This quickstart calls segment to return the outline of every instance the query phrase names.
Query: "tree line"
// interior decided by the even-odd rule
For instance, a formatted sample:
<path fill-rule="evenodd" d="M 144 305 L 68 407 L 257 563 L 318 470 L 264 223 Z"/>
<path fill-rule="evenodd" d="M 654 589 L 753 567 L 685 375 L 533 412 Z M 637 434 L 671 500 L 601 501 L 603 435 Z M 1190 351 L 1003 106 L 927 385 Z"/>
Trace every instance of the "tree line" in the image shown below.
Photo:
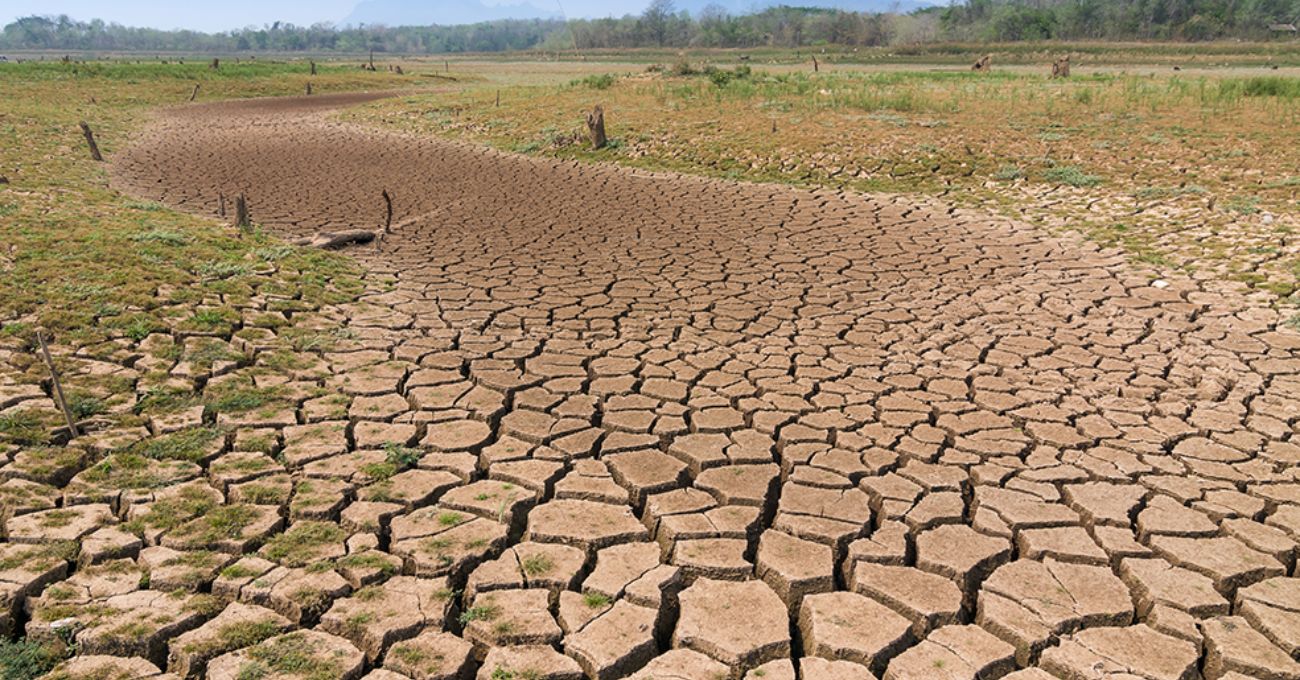
<path fill-rule="evenodd" d="M 712 5 L 694 15 L 675 9 L 672 0 L 655 0 L 642 14 L 600 19 L 515 19 L 456 26 L 378 26 L 337 27 L 326 23 L 303 26 L 279 22 L 268 25 L 214 33 L 129 27 L 100 20 L 79 21 L 63 16 L 26 16 L 6 25 L 0 35 L 0 49 L 22 49 L 233 53 L 252 51 L 338 53 L 381 52 L 415 54 L 549 50 L 709 47 L 728 48 L 842 46 L 874 46 L 945 41 L 1009 41 L 1058 39 L 1167 40 L 1257 39 L 1295 35 L 1276 26 L 1300 22 L 1300 0 L 968 0 L 945 7 L 932 7 L 904 14 L 855 12 L 781 5 L 750 14 L 733 14 Z"/>

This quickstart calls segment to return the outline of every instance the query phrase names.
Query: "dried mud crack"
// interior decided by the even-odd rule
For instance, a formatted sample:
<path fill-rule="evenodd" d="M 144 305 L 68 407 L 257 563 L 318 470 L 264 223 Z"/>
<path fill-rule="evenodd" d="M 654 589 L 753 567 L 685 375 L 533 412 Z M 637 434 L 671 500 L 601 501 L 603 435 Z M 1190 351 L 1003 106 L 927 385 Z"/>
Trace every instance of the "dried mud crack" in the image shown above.
<path fill-rule="evenodd" d="M 57 475 L 8 474 L 10 482 L 48 487 L 52 501 L 8 509 L 0 576 L 28 637 L 76 641 L 75 669 L 117 668 L 136 677 L 166 670 L 188 677 L 497 678 L 1093 678 L 1300 677 L 1300 581 L 1294 580 L 1300 514 L 1300 335 L 1279 325 L 1279 315 L 1199 281 L 1157 281 L 1118 254 L 1008 223 L 885 198 L 708 180 L 532 159 L 337 123 L 329 112 L 364 95 L 193 106 L 164 112 L 114 166 L 119 187 L 194 212 L 215 214 L 219 196 L 246 194 L 255 223 L 286 237 L 384 224 L 383 190 L 394 199 L 393 228 L 376 244 L 350 250 L 368 268 L 366 292 L 322 314 L 338 342 L 294 366 L 292 379 L 220 364 L 202 377 L 209 389 L 242 376 L 282 394 L 279 406 L 217 416 L 221 434 L 195 462 L 170 462 L 163 487 L 143 493 L 112 486 L 115 472 L 69 460 Z M 57 540 L 82 541 L 76 564 L 52 548 Z"/>

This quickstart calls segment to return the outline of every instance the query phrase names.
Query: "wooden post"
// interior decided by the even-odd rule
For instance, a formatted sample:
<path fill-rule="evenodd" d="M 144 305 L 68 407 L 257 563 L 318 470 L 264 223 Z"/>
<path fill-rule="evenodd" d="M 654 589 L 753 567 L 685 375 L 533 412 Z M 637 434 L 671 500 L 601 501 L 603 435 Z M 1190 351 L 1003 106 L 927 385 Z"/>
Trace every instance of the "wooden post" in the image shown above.
<path fill-rule="evenodd" d="M 219 70 L 219 58 L 213 58 L 210 64 L 210 70 Z"/>
<path fill-rule="evenodd" d="M 219 217 L 226 218 L 226 202 L 224 194 L 225 193 L 219 192 Z"/>
<path fill-rule="evenodd" d="M 188 100 L 191 102 L 195 101 L 197 95 L 200 88 L 200 84 L 196 83 Z"/>
<path fill-rule="evenodd" d="M 444 60 L 444 62 L 445 72 L 449 73 L 449 60 Z"/>
<path fill-rule="evenodd" d="M 97 144 L 92 131 L 86 121 L 81 121 L 80 127 L 86 140 L 90 150 L 91 156 L 95 161 L 104 161 Z"/>
<path fill-rule="evenodd" d="M 249 217 L 246 198 L 244 194 L 240 193 L 235 199 L 236 222 L 236 226 L 240 228 L 246 228 L 250 226 L 250 222 Z"/>
<path fill-rule="evenodd" d="M 373 59 L 374 50 L 372 47 L 369 52 L 369 61 L 368 68 L 371 72 L 375 70 Z"/>
<path fill-rule="evenodd" d="M 607 141 L 603 110 L 602 106 L 598 105 L 586 116 L 586 121 L 591 142 L 594 149 L 600 149 L 606 147 Z"/>
<path fill-rule="evenodd" d="M 777 123 L 775 118 L 773 118 L 772 120 L 771 129 L 771 133 L 776 135 L 777 131 Z"/>
<path fill-rule="evenodd" d="M 312 86 L 311 81 L 307 82 L 305 92 L 308 96 L 312 95 Z"/>
<path fill-rule="evenodd" d="M 499 88 L 496 92 L 496 96 L 495 107 L 499 107 L 500 105 L 500 91 Z"/>
<path fill-rule="evenodd" d="M 314 61 L 310 61 L 310 74 L 314 76 L 317 74 L 317 70 L 316 63 Z"/>
<path fill-rule="evenodd" d="M 43 359 L 51 376 L 54 395 L 58 405 L 63 412 L 71 438 L 76 438 L 79 434 L 75 420 L 66 402 L 58 372 L 53 362 L 46 343 L 42 333 L 38 329 L 37 337 Z"/>
<path fill-rule="evenodd" d="M 815 55 L 812 58 L 815 73 L 819 71 L 819 63 Z"/>
<path fill-rule="evenodd" d="M 386 215 L 384 229 L 384 233 L 388 233 L 387 232 L 392 223 L 393 211 L 393 206 L 391 197 L 388 191 L 385 188 L 382 192 L 382 197 L 385 202 L 386 210 Z"/>

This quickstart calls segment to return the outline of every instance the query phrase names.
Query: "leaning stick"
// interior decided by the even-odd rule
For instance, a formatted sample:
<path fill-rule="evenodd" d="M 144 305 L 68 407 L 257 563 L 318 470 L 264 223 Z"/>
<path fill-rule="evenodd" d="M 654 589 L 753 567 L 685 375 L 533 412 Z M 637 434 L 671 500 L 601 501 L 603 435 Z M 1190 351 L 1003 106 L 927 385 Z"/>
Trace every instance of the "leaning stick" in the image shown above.
<path fill-rule="evenodd" d="M 92 159 L 96 161 L 103 161 L 103 158 L 95 140 L 94 135 L 88 124 L 82 120 L 80 127 L 87 142 L 89 147 Z"/>
<path fill-rule="evenodd" d="M 58 372 L 54 364 L 42 333 L 37 331 L 37 338 L 42 354 L 43 359 L 51 376 L 54 394 L 56 400 L 65 417 L 71 438 L 76 438 L 79 434 L 75 420 L 66 402 Z"/>

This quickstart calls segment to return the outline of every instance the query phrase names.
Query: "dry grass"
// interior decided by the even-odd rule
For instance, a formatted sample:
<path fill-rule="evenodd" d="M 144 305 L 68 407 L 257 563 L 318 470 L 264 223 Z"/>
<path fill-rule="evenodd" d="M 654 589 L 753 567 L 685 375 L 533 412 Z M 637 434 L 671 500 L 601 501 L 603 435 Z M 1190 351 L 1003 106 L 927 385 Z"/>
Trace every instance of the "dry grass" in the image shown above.
<path fill-rule="evenodd" d="M 203 63 L 175 64 L 115 62 L 79 63 L 29 62 L 0 66 L 0 174 L 10 181 L 0 185 L 0 326 L 6 334 L 27 334 L 39 324 L 61 335 L 60 340 L 83 345 L 114 337 L 135 337 L 180 324 L 178 307 L 221 298 L 227 306 L 251 294 L 248 276 L 274 267 L 286 293 L 323 302 L 348 286 L 349 265 L 339 257 L 279 246 L 257 232 L 240 234 L 222 225 L 121 196 L 109 188 L 106 164 L 91 161 L 76 123 L 88 120 L 106 157 L 122 147 L 152 107 L 184 103 L 196 82 L 201 84 L 198 101 L 301 93 L 309 76 L 307 63 L 227 63 L 214 73 Z M 339 66 L 323 68 L 313 81 L 316 92 L 402 86 L 415 81 Z"/>

